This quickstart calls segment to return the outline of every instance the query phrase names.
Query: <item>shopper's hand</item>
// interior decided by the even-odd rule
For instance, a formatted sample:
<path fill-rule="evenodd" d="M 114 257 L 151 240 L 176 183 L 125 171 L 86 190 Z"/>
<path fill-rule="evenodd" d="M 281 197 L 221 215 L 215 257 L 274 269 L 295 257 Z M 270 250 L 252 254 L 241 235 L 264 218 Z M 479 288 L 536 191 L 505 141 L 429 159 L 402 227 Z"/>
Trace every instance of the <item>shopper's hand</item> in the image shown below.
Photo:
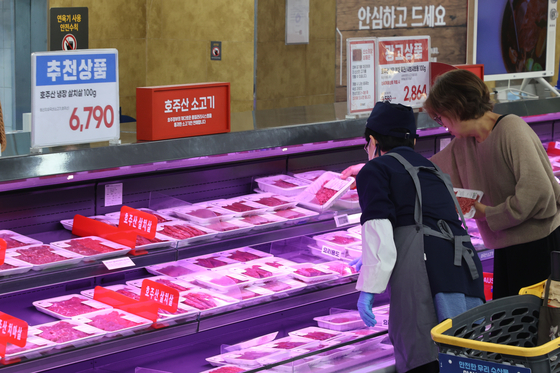
<path fill-rule="evenodd" d="M 476 211 L 474 217 L 474 219 L 479 220 L 486 220 L 486 215 L 485 211 L 487 206 L 479 202 L 475 202 L 474 205 Z"/>
<path fill-rule="evenodd" d="M 356 176 L 365 164 L 363 163 L 361 164 L 357 164 L 349 167 L 342 171 L 341 175 L 341 179 L 345 180 L 346 179 L 351 176 L 354 177 Z M 351 189 L 355 189 L 356 188 L 356 184 L 355 182 L 351 185 Z"/>
<path fill-rule="evenodd" d="M 352 266 L 356 265 L 355 266 L 357 271 L 359 272 L 362 266 L 362 260 L 361 255 L 360 257 L 353 260 L 348 264 Z"/>
<path fill-rule="evenodd" d="M 367 326 L 371 327 L 375 326 L 377 322 L 374 315 L 372 311 L 374 300 L 374 294 L 362 291 L 359 296 L 358 303 L 357 301 L 357 306 L 360 316 L 363 321 Z"/>

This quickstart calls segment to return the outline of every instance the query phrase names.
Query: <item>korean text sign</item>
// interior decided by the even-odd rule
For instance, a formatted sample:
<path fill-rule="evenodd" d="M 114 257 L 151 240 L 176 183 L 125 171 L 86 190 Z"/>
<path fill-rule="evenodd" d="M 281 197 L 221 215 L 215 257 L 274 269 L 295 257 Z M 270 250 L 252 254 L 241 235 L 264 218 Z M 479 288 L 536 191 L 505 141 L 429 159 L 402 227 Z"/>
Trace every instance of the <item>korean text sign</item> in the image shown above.
<path fill-rule="evenodd" d="M 0 356 L 4 356 L 5 352 L 5 347 L 7 343 L 11 343 L 19 347 L 25 347 L 27 339 L 28 328 L 28 324 L 24 321 L 14 317 L 0 311 Z"/>
<path fill-rule="evenodd" d="M 173 288 L 151 280 L 145 279 L 142 282 L 140 301 L 148 300 L 152 300 L 159 304 L 160 308 L 161 308 L 172 313 L 176 312 L 178 308 L 179 296 L 178 290 Z"/>
<path fill-rule="evenodd" d="M 413 107 L 421 107 L 427 96 L 429 90 L 430 76 L 430 36 L 419 36 L 417 37 L 378 38 L 377 88 L 377 100 L 382 101 L 389 101 Z"/>
<path fill-rule="evenodd" d="M 134 209 L 124 205 L 121 209 L 119 224 L 119 229 L 131 230 L 140 235 L 149 239 L 153 239 L 156 233 L 157 219 L 156 215 Z"/>
<path fill-rule="evenodd" d="M 348 114 L 363 113 L 369 113 L 373 108 L 375 104 L 375 38 L 361 38 L 359 39 L 347 39 L 347 59 L 348 63 L 347 68 L 347 80 L 348 84 L 347 95 Z"/>
<path fill-rule="evenodd" d="M 31 147 L 36 148 L 103 141 L 117 141 L 120 136 L 119 107 L 118 56 L 117 49 L 60 51 L 52 52 L 38 52 L 32 54 L 32 122 Z"/>
<path fill-rule="evenodd" d="M 205 83 L 203 84 L 194 84 L 137 88 L 137 140 L 158 140 L 230 132 L 230 83 Z"/>

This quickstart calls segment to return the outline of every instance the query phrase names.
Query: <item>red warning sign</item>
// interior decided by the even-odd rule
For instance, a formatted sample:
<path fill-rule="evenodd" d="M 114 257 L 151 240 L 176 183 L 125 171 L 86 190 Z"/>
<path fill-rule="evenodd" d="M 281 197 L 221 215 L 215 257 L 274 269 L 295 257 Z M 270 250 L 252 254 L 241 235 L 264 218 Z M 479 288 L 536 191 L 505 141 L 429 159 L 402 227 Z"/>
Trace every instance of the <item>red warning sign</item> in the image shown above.
<path fill-rule="evenodd" d="M 75 36 L 71 34 L 66 34 L 68 35 L 65 35 L 62 41 L 62 50 L 76 50 L 77 48 L 77 41 Z"/>

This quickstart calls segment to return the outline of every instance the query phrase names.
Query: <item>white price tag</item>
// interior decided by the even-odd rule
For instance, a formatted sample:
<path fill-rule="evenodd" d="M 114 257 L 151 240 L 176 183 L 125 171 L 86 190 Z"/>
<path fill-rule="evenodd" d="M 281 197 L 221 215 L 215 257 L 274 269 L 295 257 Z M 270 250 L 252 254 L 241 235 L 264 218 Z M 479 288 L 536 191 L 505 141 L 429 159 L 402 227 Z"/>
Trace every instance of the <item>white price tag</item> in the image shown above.
<path fill-rule="evenodd" d="M 69 251 L 59 250 L 52 250 L 55 254 L 71 259 L 71 258 L 75 258 L 78 256 L 74 253 Z M 68 246 L 70 246 L 69 244 Z"/>
<path fill-rule="evenodd" d="M 271 292 L 266 289 L 261 288 L 257 286 L 250 286 L 252 287 L 247 287 L 246 290 L 248 290 L 257 294 L 261 295 L 265 295 L 270 294 L 270 293 Z"/>
<path fill-rule="evenodd" d="M 94 334 L 99 333 L 97 328 L 92 327 L 84 324 L 85 325 L 77 325 L 73 327 L 75 329 L 83 332 L 89 334 Z"/>
<path fill-rule="evenodd" d="M 51 243 L 54 245 L 58 247 L 63 248 L 71 247 L 71 245 L 64 242 L 58 242 L 54 243 Z"/>
<path fill-rule="evenodd" d="M 334 190 L 338 191 L 344 188 L 348 183 L 348 182 L 349 181 L 336 178 L 330 180 L 323 186 L 325 187 Z"/>
<path fill-rule="evenodd" d="M 29 237 L 23 236 L 19 236 L 19 235 L 17 236 L 12 236 L 11 239 L 13 239 L 19 242 L 26 244 L 38 244 L 38 241 Z"/>
<path fill-rule="evenodd" d="M 100 244 L 111 248 L 119 250 L 123 250 L 124 248 L 120 245 L 119 244 L 108 241 L 100 241 Z"/>
<path fill-rule="evenodd" d="M 105 185 L 105 207 L 109 206 L 122 205 L 123 201 L 122 199 L 123 195 L 123 183 L 117 183 L 115 184 L 109 184 Z"/>
<path fill-rule="evenodd" d="M 103 263 L 106 267 L 110 270 L 128 267 L 135 266 L 135 263 L 128 257 L 121 257 L 123 258 L 119 258 L 110 260 L 104 260 Z"/>
<path fill-rule="evenodd" d="M 325 245 L 326 246 L 322 246 L 322 248 L 321 252 L 326 255 L 337 259 L 341 259 L 343 257 L 343 253 L 341 251 Z"/>
<path fill-rule="evenodd" d="M 104 309 L 109 308 L 105 305 L 96 301 L 90 300 L 85 300 L 87 301 L 83 301 L 82 303 L 89 306 L 93 308 L 100 309 Z"/>
<path fill-rule="evenodd" d="M 347 214 L 342 214 L 344 215 L 338 215 L 334 216 L 334 220 L 337 228 L 345 225 L 351 224 L 350 222 Z"/>

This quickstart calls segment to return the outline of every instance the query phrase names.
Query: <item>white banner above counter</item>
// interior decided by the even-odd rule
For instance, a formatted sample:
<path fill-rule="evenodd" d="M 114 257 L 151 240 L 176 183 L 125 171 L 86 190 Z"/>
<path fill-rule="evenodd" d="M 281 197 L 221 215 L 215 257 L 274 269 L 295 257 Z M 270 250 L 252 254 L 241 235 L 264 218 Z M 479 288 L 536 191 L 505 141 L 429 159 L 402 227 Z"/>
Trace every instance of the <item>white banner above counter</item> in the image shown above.
<path fill-rule="evenodd" d="M 87 50 L 39 52 L 32 54 L 32 112 L 31 149 L 47 147 L 107 141 L 114 144 L 119 142 L 120 134 L 119 106 L 118 55 L 117 49 L 91 49 Z"/>

